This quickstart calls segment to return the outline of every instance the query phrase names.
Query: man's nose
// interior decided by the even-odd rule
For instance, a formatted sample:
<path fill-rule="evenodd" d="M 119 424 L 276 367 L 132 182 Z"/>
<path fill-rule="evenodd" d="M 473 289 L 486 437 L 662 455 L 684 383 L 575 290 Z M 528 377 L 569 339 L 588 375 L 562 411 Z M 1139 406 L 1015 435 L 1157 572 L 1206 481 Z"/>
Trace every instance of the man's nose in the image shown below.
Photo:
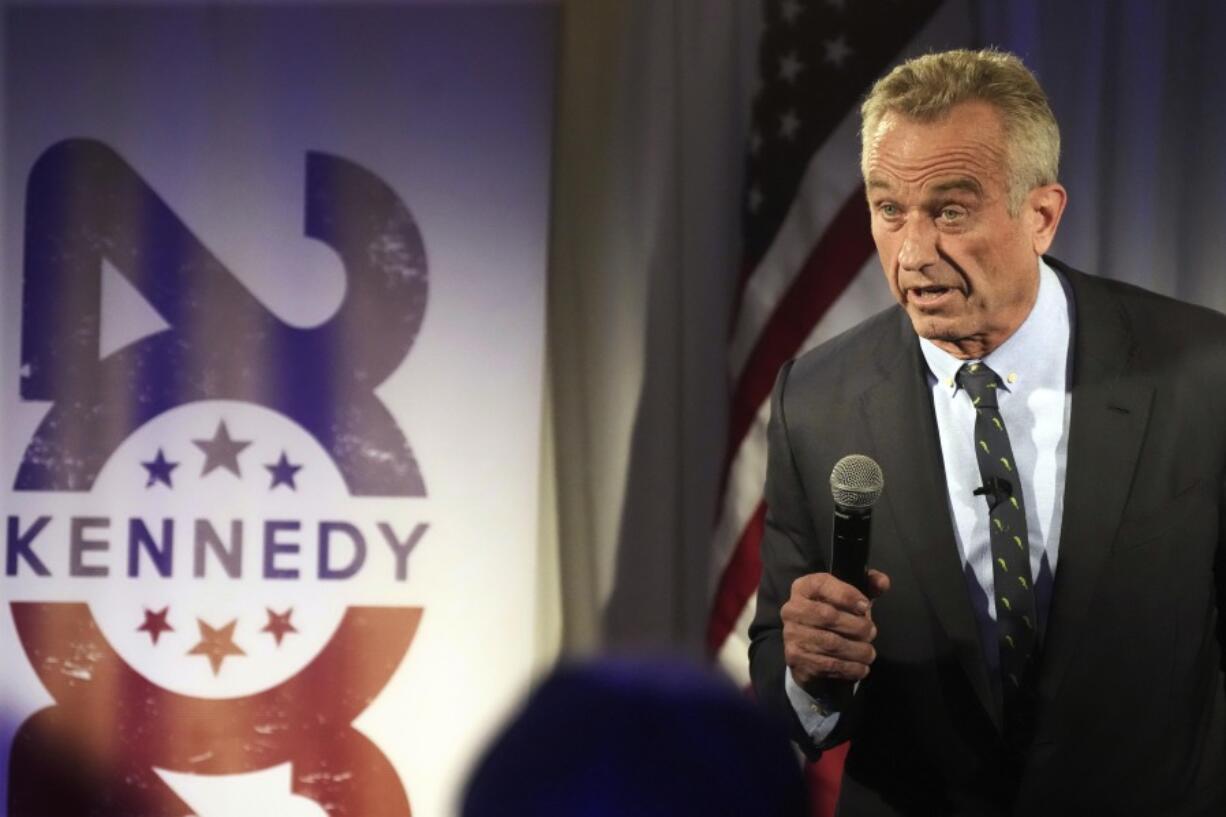
<path fill-rule="evenodd" d="M 907 221 L 903 228 L 902 242 L 898 254 L 898 262 L 901 268 L 909 270 L 922 270 L 936 263 L 938 259 L 937 245 L 939 234 L 934 225 L 927 219 L 913 214 Z"/>

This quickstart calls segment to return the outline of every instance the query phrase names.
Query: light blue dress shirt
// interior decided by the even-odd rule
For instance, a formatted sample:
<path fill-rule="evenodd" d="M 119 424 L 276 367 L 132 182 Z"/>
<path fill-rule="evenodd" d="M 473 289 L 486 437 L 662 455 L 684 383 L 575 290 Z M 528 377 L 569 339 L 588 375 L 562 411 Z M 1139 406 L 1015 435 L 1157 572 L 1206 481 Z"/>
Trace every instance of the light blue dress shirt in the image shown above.
<path fill-rule="evenodd" d="M 1071 400 L 1068 375 L 1073 321 L 1072 303 L 1066 284 L 1052 268 L 1039 259 L 1039 292 L 1030 314 L 1014 334 L 981 361 L 999 374 L 1003 382 L 997 398 L 1018 467 L 1026 513 L 1032 574 L 1036 579 L 1036 593 L 1049 592 L 1058 560 Z M 994 583 L 987 502 L 972 492 L 982 484 L 973 439 L 975 411 L 967 394 L 953 380 L 959 368 L 969 361 L 956 358 L 924 339 L 919 340 L 927 366 L 957 547 L 965 570 L 975 578 L 979 588 L 972 587 L 973 604 L 995 621 Z M 840 715 L 809 695 L 795 682 L 789 669 L 785 678 L 785 690 L 807 733 L 819 744 L 833 731 Z M 1040 597 L 1040 610 L 1046 606 Z"/>

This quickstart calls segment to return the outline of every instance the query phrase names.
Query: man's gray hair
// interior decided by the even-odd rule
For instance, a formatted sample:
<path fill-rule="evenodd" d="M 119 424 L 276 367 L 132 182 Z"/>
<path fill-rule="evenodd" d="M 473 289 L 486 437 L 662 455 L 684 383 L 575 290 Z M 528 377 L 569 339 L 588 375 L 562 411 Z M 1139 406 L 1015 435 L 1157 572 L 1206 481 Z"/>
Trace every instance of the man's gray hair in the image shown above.
<path fill-rule="evenodd" d="M 1057 182 L 1060 150 L 1059 129 L 1044 92 L 1035 77 L 1016 55 L 994 49 L 976 51 L 959 49 L 916 57 L 901 64 L 875 83 L 861 106 L 861 152 L 862 172 L 867 170 L 867 151 L 885 114 L 894 113 L 922 121 L 937 121 L 959 103 L 974 100 L 986 101 L 1000 112 L 1006 136 L 1006 155 L 1010 213 L 1016 215 L 1027 192 L 1035 187 Z"/>

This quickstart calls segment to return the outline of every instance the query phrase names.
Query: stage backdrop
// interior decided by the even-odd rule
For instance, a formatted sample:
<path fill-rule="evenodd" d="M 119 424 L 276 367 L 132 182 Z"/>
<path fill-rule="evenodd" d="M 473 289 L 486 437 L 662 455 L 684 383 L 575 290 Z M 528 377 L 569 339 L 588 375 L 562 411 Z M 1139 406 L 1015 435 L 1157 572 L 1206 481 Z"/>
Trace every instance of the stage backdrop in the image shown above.
<path fill-rule="evenodd" d="M 6 4 L 3 8 L 2 273 L 0 277 L 0 480 L 4 543 L 0 599 L 0 813 L 12 817 L 444 816 L 480 744 L 526 683 L 532 667 L 545 275 L 556 9 L 550 4 Z"/>

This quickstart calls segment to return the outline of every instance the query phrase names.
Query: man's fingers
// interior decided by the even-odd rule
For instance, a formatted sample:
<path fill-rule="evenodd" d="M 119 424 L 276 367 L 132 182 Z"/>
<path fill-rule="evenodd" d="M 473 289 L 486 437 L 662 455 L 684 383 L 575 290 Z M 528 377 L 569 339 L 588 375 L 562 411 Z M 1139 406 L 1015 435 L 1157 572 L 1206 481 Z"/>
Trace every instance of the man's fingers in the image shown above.
<path fill-rule="evenodd" d="M 845 637 L 865 642 L 876 629 L 867 615 L 860 615 L 847 612 L 823 601 L 815 601 L 805 598 L 792 597 L 780 610 L 785 625 L 789 623 L 812 629 L 831 631 Z"/>
<path fill-rule="evenodd" d="M 824 602 L 849 613 L 861 615 L 867 612 L 869 605 L 868 599 L 853 586 L 842 581 L 828 573 L 806 574 L 796 579 L 792 586 L 792 598 L 799 596 L 812 600 Z"/>
<path fill-rule="evenodd" d="M 844 638 L 833 632 L 801 627 L 797 625 L 784 625 L 794 627 L 795 636 L 792 640 L 800 652 L 816 655 L 824 655 L 863 664 L 870 664 L 876 658 L 876 652 L 872 645 L 866 641 L 861 641 Z"/>
<path fill-rule="evenodd" d="M 874 599 L 889 591 L 891 585 L 891 581 L 888 575 L 878 570 L 868 568 L 867 573 L 869 584 L 870 596 Z"/>
<path fill-rule="evenodd" d="M 869 614 L 869 600 L 854 587 L 828 574 L 810 574 L 799 578 L 793 583 L 791 596 L 779 611 L 782 619 L 785 660 L 800 683 L 819 678 L 858 680 L 867 676 L 870 664 L 876 659 L 876 652 L 871 643 L 878 631 Z M 875 570 L 877 577 L 870 577 L 870 592 L 888 589 L 889 579 Z"/>

